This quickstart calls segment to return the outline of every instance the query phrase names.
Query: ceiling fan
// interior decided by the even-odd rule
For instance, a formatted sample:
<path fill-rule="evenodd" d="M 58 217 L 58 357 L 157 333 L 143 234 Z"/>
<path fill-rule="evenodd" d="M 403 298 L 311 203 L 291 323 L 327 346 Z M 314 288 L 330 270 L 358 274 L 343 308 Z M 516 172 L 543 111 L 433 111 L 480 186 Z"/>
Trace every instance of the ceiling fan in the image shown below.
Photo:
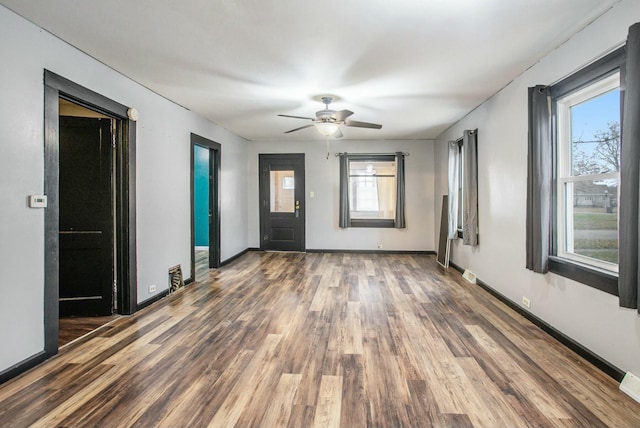
<path fill-rule="evenodd" d="M 383 125 L 359 121 L 345 120 L 354 113 L 349 110 L 343 110 L 337 111 L 329 109 L 329 104 L 333 101 L 332 97 L 326 96 L 321 98 L 324 105 L 325 109 L 316 112 L 316 118 L 278 114 L 278 116 L 299 119 L 310 120 L 314 123 L 303 126 L 284 132 L 289 133 L 315 126 L 318 131 L 323 135 L 327 137 L 332 136 L 339 139 L 343 135 L 339 128 L 342 125 L 350 127 L 381 129 Z"/>

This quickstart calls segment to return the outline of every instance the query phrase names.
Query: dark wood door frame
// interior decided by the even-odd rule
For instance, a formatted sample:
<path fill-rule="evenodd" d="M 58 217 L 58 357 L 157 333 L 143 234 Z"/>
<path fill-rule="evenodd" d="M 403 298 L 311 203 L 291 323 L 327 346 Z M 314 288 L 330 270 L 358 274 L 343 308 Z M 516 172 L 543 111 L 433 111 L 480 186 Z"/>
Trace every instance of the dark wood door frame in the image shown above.
<path fill-rule="evenodd" d="M 49 71 L 44 70 L 44 136 L 45 176 L 44 191 L 48 198 L 48 207 L 45 211 L 45 257 L 44 318 L 45 340 L 44 359 L 54 355 L 58 352 L 59 242 L 59 201 L 58 197 L 59 177 L 59 98 L 63 98 L 116 119 L 115 186 L 116 204 L 115 211 L 116 261 L 115 278 L 118 289 L 118 297 L 117 301 L 118 313 L 131 314 L 137 310 L 136 214 L 136 157 L 136 123 L 127 118 L 128 107 L 118 103 Z"/>
<path fill-rule="evenodd" d="M 193 133 L 191 133 L 190 168 L 190 184 L 191 226 L 191 277 L 186 281 L 189 282 L 195 280 L 195 232 L 194 209 L 194 149 L 196 145 L 206 148 L 210 150 L 209 164 L 210 178 L 209 194 L 210 208 L 213 218 L 209 225 L 209 268 L 216 268 L 220 267 L 221 248 L 220 237 L 220 190 L 221 158 L 221 145 L 213 141 Z"/>

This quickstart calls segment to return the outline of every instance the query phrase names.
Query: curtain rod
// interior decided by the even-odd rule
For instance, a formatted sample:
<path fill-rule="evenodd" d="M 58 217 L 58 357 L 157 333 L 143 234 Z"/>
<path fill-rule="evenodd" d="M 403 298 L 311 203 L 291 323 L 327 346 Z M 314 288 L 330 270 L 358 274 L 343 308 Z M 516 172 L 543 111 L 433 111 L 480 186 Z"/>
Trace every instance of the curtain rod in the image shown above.
<path fill-rule="evenodd" d="M 347 155 L 372 156 L 380 155 L 383 156 L 395 156 L 398 152 L 388 153 L 353 153 L 341 152 L 335 154 L 336 157 L 342 155 L 342 154 Z M 406 152 L 399 152 L 400 153 L 406 156 L 410 156 L 410 153 Z"/>

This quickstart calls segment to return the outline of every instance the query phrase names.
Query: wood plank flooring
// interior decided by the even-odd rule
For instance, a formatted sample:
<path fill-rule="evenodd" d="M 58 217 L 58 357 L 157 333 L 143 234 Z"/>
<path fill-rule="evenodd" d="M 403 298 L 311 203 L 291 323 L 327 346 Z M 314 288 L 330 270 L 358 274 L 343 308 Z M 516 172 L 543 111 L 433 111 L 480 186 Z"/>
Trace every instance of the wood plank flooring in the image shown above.
<path fill-rule="evenodd" d="M 56 357 L 0 387 L 0 426 L 123 427 L 127 426 L 196 427 L 397 427 L 401 426 L 448 427 L 640 427 L 640 405 L 618 391 L 618 384 L 474 284 L 467 284 L 456 271 L 442 272 L 431 255 L 294 254 L 252 252 L 134 315 L 117 319 L 88 340 L 70 344 Z"/>
<path fill-rule="evenodd" d="M 209 269 L 209 251 L 205 250 L 195 249 L 195 279 L 199 281 L 202 278 L 207 276 Z"/>
<path fill-rule="evenodd" d="M 61 347 L 92 332 L 93 331 L 105 325 L 119 317 L 118 315 L 110 315 L 112 316 L 89 317 L 64 317 L 59 319 L 59 333 L 58 346 Z"/>

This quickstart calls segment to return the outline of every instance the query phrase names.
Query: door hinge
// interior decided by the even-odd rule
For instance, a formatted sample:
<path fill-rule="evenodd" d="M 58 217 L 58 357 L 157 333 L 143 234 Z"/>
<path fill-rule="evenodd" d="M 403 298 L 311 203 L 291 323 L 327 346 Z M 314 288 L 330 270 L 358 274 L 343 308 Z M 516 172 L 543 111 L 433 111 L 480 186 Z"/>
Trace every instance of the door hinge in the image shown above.
<path fill-rule="evenodd" d="M 113 284 L 113 290 L 114 294 L 117 293 L 117 280 L 114 279 Z"/>
<path fill-rule="evenodd" d="M 116 148 L 116 137 L 115 133 L 112 133 L 112 147 L 115 148 Z"/>

